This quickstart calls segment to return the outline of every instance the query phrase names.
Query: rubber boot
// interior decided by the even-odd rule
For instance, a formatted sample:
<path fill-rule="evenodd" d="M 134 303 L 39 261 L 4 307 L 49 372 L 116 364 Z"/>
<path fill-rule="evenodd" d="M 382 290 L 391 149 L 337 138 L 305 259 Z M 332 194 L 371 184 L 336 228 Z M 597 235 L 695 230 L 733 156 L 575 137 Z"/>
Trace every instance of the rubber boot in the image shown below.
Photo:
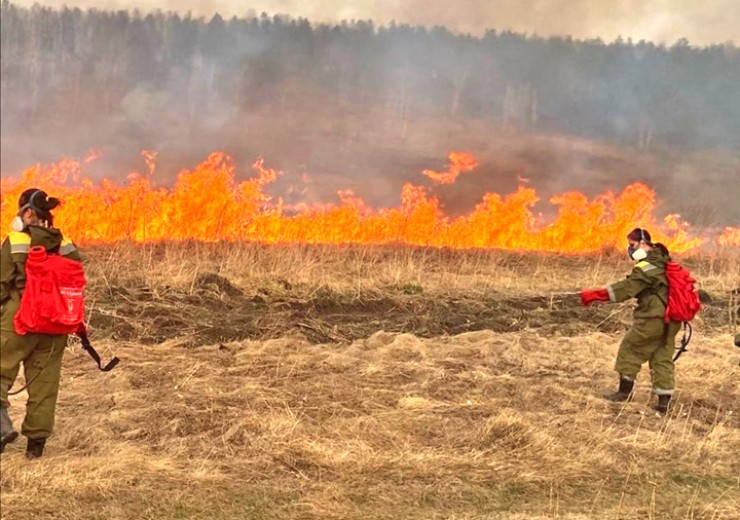
<path fill-rule="evenodd" d="M 624 378 L 620 378 L 618 392 L 607 394 L 603 397 L 608 400 L 614 402 L 626 402 L 632 400 L 632 393 L 634 385 L 634 381 Z"/>
<path fill-rule="evenodd" d="M 25 455 L 27 459 L 35 459 L 41 457 L 43 453 L 46 441 L 46 438 L 40 439 L 28 439 L 28 442 Z"/>
<path fill-rule="evenodd" d="M 668 412 L 669 406 L 671 399 L 672 395 L 658 395 L 658 401 L 655 407 L 655 410 L 662 414 L 666 414 Z"/>
<path fill-rule="evenodd" d="M 3 452 L 6 445 L 15 441 L 18 436 L 18 432 L 14 430 L 12 422 L 8 414 L 6 406 L 0 406 L 0 453 Z"/>

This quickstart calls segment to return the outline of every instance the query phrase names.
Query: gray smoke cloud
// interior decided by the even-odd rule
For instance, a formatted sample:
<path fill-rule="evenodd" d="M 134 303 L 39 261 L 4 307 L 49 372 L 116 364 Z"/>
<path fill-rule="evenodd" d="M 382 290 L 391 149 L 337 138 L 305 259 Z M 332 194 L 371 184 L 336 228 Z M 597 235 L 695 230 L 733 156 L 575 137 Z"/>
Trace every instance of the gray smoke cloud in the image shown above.
<path fill-rule="evenodd" d="M 452 2 L 445 0 L 355 0 L 351 2 L 332 0 L 267 0 L 246 2 L 239 0 L 217 0 L 206 2 L 199 0 L 43 0 L 40 4 L 58 7 L 65 5 L 83 8 L 127 9 L 189 11 L 198 16 L 210 16 L 216 12 L 229 16 L 242 16 L 248 13 L 286 14 L 297 17 L 306 17 L 314 21 L 334 22 L 344 19 L 372 19 L 378 23 L 396 22 L 427 25 L 442 25 L 456 31 L 480 34 L 487 28 L 504 29 L 545 36 L 564 35 L 587 39 L 598 38 L 611 41 L 618 37 L 669 43 L 685 38 L 697 45 L 740 41 L 740 0 L 587 0 L 459 0 Z M 19 0 L 15 4 L 32 6 L 37 0 Z"/>
<path fill-rule="evenodd" d="M 274 186 L 277 195 L 294 189 L 302 195 L 286 203 L 335 201 L 337 188 L 350 188 L 374 206 L 397 205 L 403 181 L 429 185 L 420 172 L 425 169 L 445 170 L 448 151 L 469 151 L 480 159 L 480 167 L 451 186 L 428 186 L 450 213 L 469 211 L 485 191 L 508 193 L 516 189 L 520 178 L 528 178 L 544 200 L 554 194 L 577 188 L 591 196 L 611 189 L 619 191 L 629 182 L 644 181 L 654 187 L 665 204 L 660 212 L 678 212 L 698 226 L 740 225 L 740 209 L 735 200 L 740 188 L 740 155 L 733 151 L 687 153 L 679 147 L 667 152 L 635 153 L 640 127 L 635 124 L 634 139 L 624 143 L 600 143 L 568 134 L 545 136 L 499 128 L 507 101 L 532 101 L 531 92 L 508 85 L 509 78 L 494 76 L 496 97 L 487 96 L 497 111 L 494 120 L 459 119 L 427 113 L 422 109 L 398 109 L 400 99 L 405 108 L 406 79 L 393 63 L 403 52 L 403 42 L 377 58 L 385 75 L 375 79 L 387 106 L 363 106 L 359 93 L 341 89 L 332 94 L 300 89 L 301 81 L 290 80 L 270 81 L 272 58 L 261 63 L 258 58 L 276 48 L 269 36 L 252 36 L 248 43 L 220 48 L 217 56 L 258 68 L 236 67 L 221 76 L 244 85 L 241 93 L 218 95 L 211 62 L 191 60 L 184 65 L 165 60 L 161 66 L 169 75 L 159 82 L 131 82 L 124 92 L 110 94 L 119 101 L 107 108 L 83 80 L 78 84 L 82 99 L 96 99 L 101 112 L 80 120 L 54 113 L 54 129 L 27 123 L 33 84 L 13 82 L 13 71 L 32 71 L 30 52 L 15 57 L 20 67 L 3 74 L 5 95 L 14 94 L 19 103 L 3 105 L 2 154 L 0 162 L 2 173 L 15 172 L 35 162 L 51 162 L 63 156 L 83 156 L 91 148 L 102 150 L 104 158 L 87 168 L 96 177 L 116 175 L 121 178 L 131 170 L 145 171 L 139 152 L 144 149 L 158 152 L 157 182 L 170 183 L 179 169 L 190 168 L 212 151 L 224 150 L 236 159 L 241 175 L 250 173 L 249 165 L 258 156 L 264 156 L 269 166 L 285 172 Z M 740 39 L 740 0 L 650 0 L 512 0 L 404 1 L 265 0 L 260 2 L 169 0 L 42 0 L 42 5 L 118 10 L 174 10 L 208 18 L 218 10 L 224 17 L 282 13 L 319 23 L 355 19 L 443 26 L 459 31 L 480 34 L 485 28 L 610 41 L 620 36 L 672 43 L 683 37 L 698 45 Z M 684 140 L 690 144 L 712 130 L 715 118 L 710 110 L 705 118 L 665 124 L 673 131 L 691 131 Z M 727 92 L 703 108 L 726 112 L 740 104 Z M 409 86 L 409 98 L 428 96 L 434 87 L 433 76 Z M 45 66 L 65 82 L 75 73 L 52 55 Z M 636 98 L 632 89 L 624 89 L 608 102 L 629 108 Z M 439 52 L 433 58 L 444 70 L 457 63 L 455 53 Z M 715 74 L 700 81 L 719 84 L 734 72 Z M 285 93 L 263 104 L 258 101 L 265 91 Z M 340 47 L 325 47 L 328 56 L 341 56 Z M 95 65 L 105 74 L 111 64 L 100 59 Z M 674 103 L 668 91 L 654 101 Z M 314 179 L 305 186 L 300 179 L 304 171 Z M 331 76 L 349 82 L 338 67 Z M 634 69 L 623 74 L 628 79 L 641 77 Z M 104 49 L 89 48 L 90 56 L 103 55 Z M 31 7 L 35 0 L 22 0 L 11 3 Z M 565 77 L 579 77 L 579 71 L 566 69 Z M 645 133 L 652 133 L 647 107 Z M 95 71 L 81 68 L 81 79 Z M 39 83 L 45 86 L 47 77 L 39 74 Z M 122 46 L 136 44 L 125 39 Z M 546 93 L 537 98 L 544 104 Z"/>

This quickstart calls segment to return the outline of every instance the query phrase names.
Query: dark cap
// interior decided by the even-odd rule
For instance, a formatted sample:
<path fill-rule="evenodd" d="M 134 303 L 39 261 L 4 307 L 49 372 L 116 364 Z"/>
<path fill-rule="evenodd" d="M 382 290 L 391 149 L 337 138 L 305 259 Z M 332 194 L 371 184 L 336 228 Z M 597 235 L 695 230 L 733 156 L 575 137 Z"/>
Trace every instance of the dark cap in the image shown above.
<path fill-rule="evenodd" d="M 652 244 L 651 240 L 651 236 L 649 232 L 642 228 L 636 228 L 630 232 L 627 236 L 628 239 L 637 242 L 644 242 L 648 244 Z"/>
<path fill-rule="evenodd" d="M 21 211 L 29 208 L 35 211 L 39 218 L 48 221 L 52 221 L 51 211 L 60 205 L 61 201 L 53 197 L 49 197 L 47 193 L 42 190 L 36 188 L 32 188 L 24 191 L 19 198 L 18 204 Z"/>

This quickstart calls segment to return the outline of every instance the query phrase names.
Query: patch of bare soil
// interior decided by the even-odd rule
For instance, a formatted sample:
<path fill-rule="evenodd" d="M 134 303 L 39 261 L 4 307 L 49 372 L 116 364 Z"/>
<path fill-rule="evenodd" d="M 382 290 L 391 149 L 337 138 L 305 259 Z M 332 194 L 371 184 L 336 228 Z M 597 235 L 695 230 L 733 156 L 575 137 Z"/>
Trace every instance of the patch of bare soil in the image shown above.
<path fill-rule="evenodd" d="M 503 332 L 534 330 L 545 336 L 572 336 L 594 332 L 617 333 L 625 331 L 631 322 L 631 304 L 605 305 L 584 309 L 574 294 L 526 295 L 515 297 L 490 291 L 484 296 L 426 294 L 421 287 L 411 285 L 366 291 L 360 296 L 325 288 L 309 292 L 284 280 L 278 290 L 263 288 L 238 288 L 226 277 L 213 273 L 198 275 L 190 287 L 159 286 L 153 289 L 141 280 L 131 279 L 124 285 L 98 289 L 90 315 L 91 328 L 99 336 L 156 344 L 181 337 L 187 346 L 193 346 L 248 339 L 268 339 L 298 334 L 313 343 L 348 342 L 368 337 L 378 331 L 409 333 L 426 338 L 484 330 Z M 721 327 L 727 320 L 731 294 L 704 294 L 705 306 L 698 326 L 710 329 Z"/>

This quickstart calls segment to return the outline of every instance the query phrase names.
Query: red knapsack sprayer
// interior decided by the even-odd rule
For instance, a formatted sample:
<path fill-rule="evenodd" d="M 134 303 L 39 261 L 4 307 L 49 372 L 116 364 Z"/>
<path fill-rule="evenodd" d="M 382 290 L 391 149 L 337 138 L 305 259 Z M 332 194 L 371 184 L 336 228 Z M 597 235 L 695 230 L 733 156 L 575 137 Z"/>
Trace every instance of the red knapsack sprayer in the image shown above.
<path fill-rule="evenodd" d="M 25 265 L 26 282 L 19 308 L 14 318 L 14 327 L 17 334 L 24 335 L 28 333 L 47 334 L 75 334 L 84 320 L 84 293 L 86 282 L 83 267 L 81 263 L 56 254 L 48 254 L 43 246 L 35 246 L 30 249 Z"/>
<path fill-rule="evenodd" d="M 683 322 L 684 333 L 673 361 L 675 362 L 687 348 L 692 336 L 693 330 L 690 323 L 701 309 L 701 303 L 695 285 L 696 281 L 688 270 L 684 268 L 677 262 L 671 261 L 666 263 L 665 272 L 668 285 L 668 299 L 664 319 L 665 323 L 674 322 Z"/>
<path fill-rule="evenodd" d="M 110 371 L 120 362 L 116 356 L 106 366 L 102 366 L 100 357 L 90 343 L 84 323 L 84 294 L 86 283 L 83 267 L 81 263 L 57 254 L 49 254 L 43 246 L 32 246 L 25 264 L 26 282 L 19 309 L 14 317 L 14 329 L 20 336 L 28 333 L 47 334 L 76 334 L 81 340 L 83 347 L 96 362 L 101 371 Z"/>

